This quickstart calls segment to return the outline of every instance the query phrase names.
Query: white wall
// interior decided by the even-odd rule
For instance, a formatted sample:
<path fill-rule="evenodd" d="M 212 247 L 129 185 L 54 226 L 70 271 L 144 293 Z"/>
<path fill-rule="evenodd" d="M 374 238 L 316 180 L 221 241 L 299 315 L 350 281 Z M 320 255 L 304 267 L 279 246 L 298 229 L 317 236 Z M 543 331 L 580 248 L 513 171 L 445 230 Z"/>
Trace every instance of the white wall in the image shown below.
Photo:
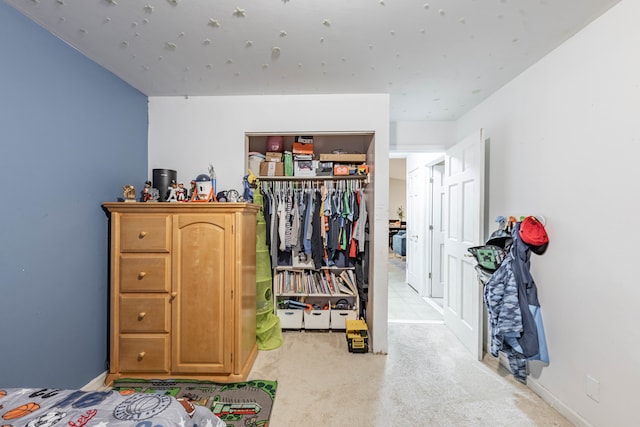
<path fill-rule="evenodd" d="M 245 133 L 291 133 L 310 134 L 326 132 L 375 132 L 374 160 L 371 169 L 376 179 L 370 187 L 375 203 L 374 210 L 369 215 L 374 262 L 374 271 L 370 278 L 370 293 L 372 308 L 369 312 L 373 352 L 387 352 L 387 272 L 388 218 L 389 97 L 385 94 L 361 95 L 259 96 L 199 97 L 149 97 L 149 177 L 153 168 L 166 168 L 178 170 L 178 180 L 187 183 L 201 173 L 206 173 L 210 162 L 216 170 L 218 189 L 236 189 L 241 192 L 246 159 L 245 144 Z"/>
<path fill-rule="evenodd" d="M 424 122 L 416 121 L 403 121 L 391 123 L 390 147 L 393 152 L 413 153 L 418 152 L 443 152 L 445 148 L 454 144 L 456 135 L 456 122 L 450 121 Z"/>
<path fill-rule="evenodd" d="M 395 179 L 391 178 L 389 181 L 389 219 L 399 219 L 398 210 L 401 206 L 402 207 L 404 214 L 402 221 L 407 221 L 407 209 L 406 180 Z"/>
<path fill-rule="evenodd" d="M 533 365 L 530 385 L 572 418 L 573 423 L 600 426 L 624 426 L 637 424 L 638 387 L 640 382 L 640 286 L 638 279 L 637 253 L 640 234 L 637 224 L 640 189 L 638 174 L 640 150 L 640 28 L 637 23 L 640 12 L 640 1 L 624 0 L 608 12 L 461 119 L 458 124 L 458 139 L 479 128 L 484 128 L 490 140 L 490 216 L 538 214 L 545 216 L 550 240 L 549 248 L 543 256 L 532 255 L 532 274 L 537 283 L 551 360 L 549 366 Z M 587 396 L 587 375 L 599 381 L 598 402 Z"/>

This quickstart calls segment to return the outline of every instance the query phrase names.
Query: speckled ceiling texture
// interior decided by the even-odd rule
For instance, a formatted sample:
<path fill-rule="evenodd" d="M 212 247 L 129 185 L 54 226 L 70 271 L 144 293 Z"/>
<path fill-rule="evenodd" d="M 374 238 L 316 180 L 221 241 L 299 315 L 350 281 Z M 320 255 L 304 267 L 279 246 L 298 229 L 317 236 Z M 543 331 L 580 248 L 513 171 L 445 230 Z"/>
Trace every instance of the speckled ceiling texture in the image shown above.
<path fill-rule="evenodd" d="M 577 32 L 619 0 L 344 0 L 4 0 L 11 5 L 92 59 L 147 95 L 210 95 L 391 93 L 391 121 L 456 119 Z"/>

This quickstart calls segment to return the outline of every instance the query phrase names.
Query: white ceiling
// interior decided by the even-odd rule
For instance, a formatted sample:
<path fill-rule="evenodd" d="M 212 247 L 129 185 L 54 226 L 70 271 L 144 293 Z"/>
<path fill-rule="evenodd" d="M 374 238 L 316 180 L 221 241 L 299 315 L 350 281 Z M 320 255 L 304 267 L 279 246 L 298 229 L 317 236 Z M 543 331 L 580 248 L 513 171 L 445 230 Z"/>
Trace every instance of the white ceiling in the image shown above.
<path fill-rule="evenodd" d="M 148 96 L 165 95 L 207 95 L 390 93 L 391 121 L 455 120 L 563 42 L 620 0 L 140 0 L 4 0 L 24 14 Z"/>

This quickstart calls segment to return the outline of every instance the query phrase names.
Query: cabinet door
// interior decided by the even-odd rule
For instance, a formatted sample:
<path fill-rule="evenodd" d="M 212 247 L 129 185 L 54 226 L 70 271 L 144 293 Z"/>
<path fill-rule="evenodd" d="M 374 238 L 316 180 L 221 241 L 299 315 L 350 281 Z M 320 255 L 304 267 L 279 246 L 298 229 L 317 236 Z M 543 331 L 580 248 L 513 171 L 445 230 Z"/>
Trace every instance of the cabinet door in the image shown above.
<path fill-rule="evenodd" d="M 233 269 L 230 263 L 234 256 L 231 229 L 234 216 L 227 214 L 187 214 L 173 216 L 173 243 L 172 262 L 173 266 L 172 313 L 172 373 L 231 373 L 231 362 L 233 345 L 231 332 L 234 320 L 231 299 Z"/>

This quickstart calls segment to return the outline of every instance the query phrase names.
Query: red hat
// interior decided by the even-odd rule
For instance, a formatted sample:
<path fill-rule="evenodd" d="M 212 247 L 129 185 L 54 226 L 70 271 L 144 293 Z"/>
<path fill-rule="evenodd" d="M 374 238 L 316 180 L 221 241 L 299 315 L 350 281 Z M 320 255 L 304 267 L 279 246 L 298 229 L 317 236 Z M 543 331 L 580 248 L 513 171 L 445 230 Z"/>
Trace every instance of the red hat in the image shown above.
<path fill-rule="evenodd" d="M 536 246 L 541 246 L 549 242 L 548 236 L 542 223 L 532 216 L 530 216 L 521 221 L 519 229 L 520 236 L 523 242 L 529 245 Z"/>

